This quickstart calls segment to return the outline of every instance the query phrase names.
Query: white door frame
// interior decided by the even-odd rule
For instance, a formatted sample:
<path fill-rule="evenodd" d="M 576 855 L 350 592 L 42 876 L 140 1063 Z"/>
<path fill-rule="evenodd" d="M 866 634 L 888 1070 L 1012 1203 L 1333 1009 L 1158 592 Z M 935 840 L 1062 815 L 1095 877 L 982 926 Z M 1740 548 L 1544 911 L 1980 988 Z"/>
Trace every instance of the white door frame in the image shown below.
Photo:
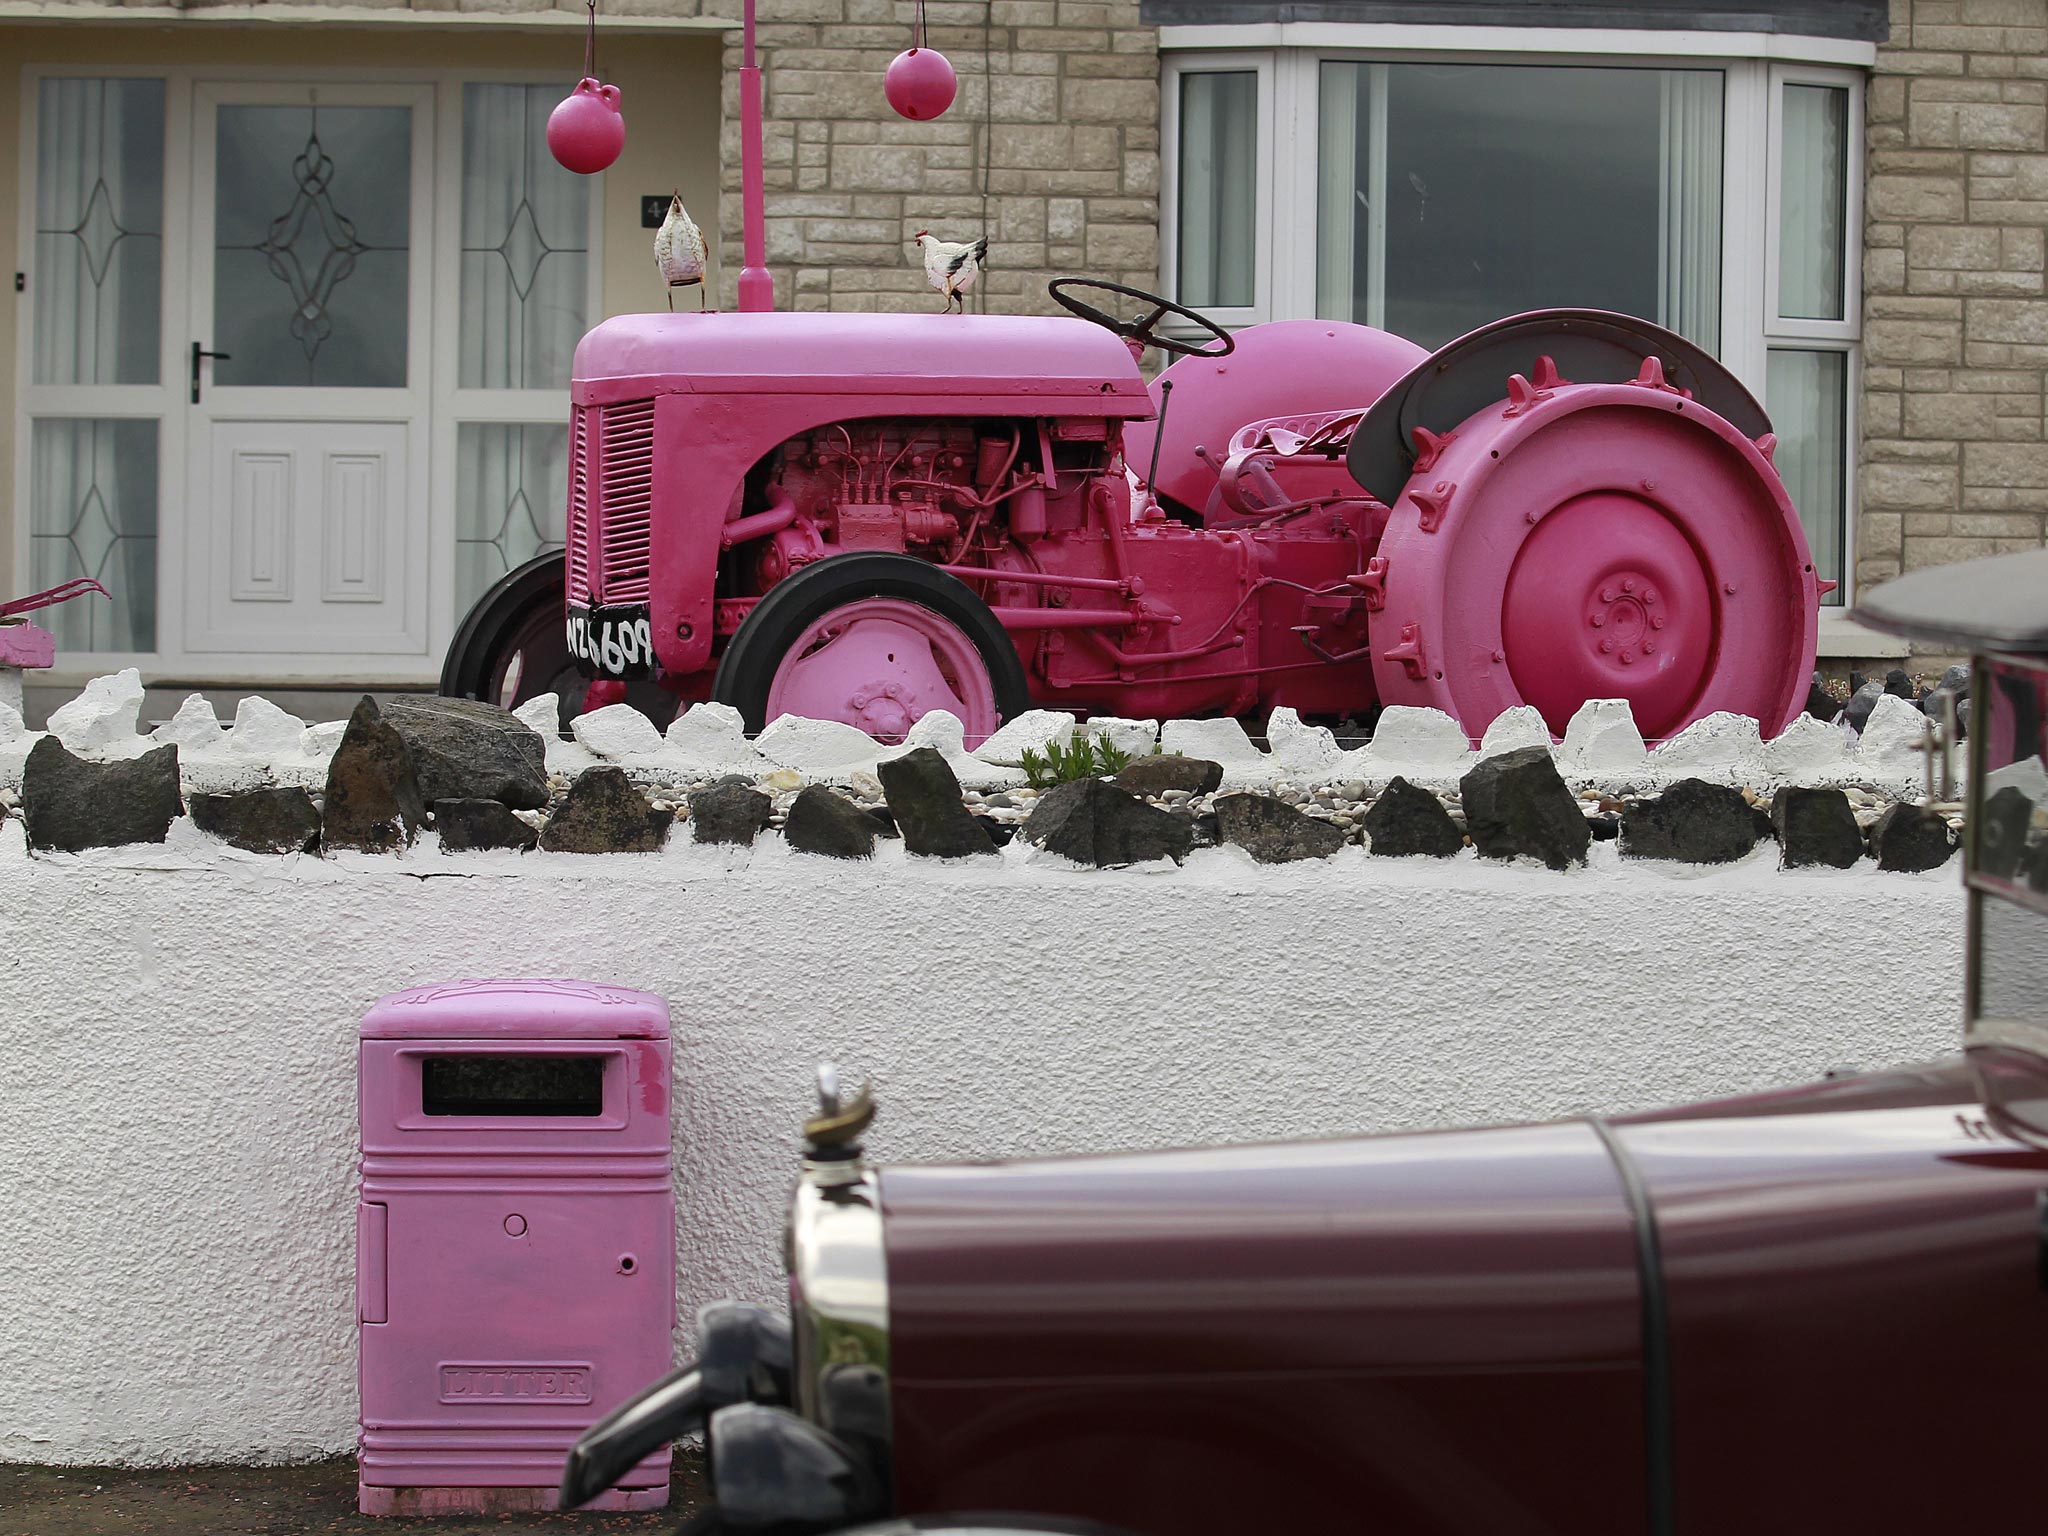
<path fill-rule="evenodd" d="M 415 157 L 430 137 L 433 175 L 430 188 L 415 174 L 414 249 L 431 237 L 432 301 L 428 317 L 410 321 L 411 344 L 430 346 L 430 363 L 414 370 L 409 387 L 431 391 L 432 430 L 415 441 L 413 474 L 430 477 L 410 511 L 424 530 L 428 644 L 416 655 L 195 654 L 184 647 L 190 478 L 186 452 L 190 342 L 197 336 L 184 295 L 191 291 L 193 111 L 198 85 L 289 82 L 347 89 L 366 83 L 361 68 L 161 65 L 127 62 L 22 65 L 16 268 L 35 280 L 35 177 L 39 80 L 57 77 L 151 77 L 166 81 L 162 350 L 158 384 L 64 387 L 32 384 L 33 313 L 22 306 L 16 347 L 13 475 L 15 568 L 25 583 L 32 568 L 31 435 L 36 418 L 143 417 L 159 420 L 158 648 L 151 652 L 60 652 L 50 684 L 74 687 L 93 676 L 134 665 L 154 682 L 210 686 L 431 685 L 440 675 L 441 649 L 459 619 L 454 602 L 456 513 L 455 452 L 459 420 L 567 423 L 567 391 L 468 391 L 456 389 L 456 318 L 459 312 L 463 88 L 469 82 L 539 83 L 547 72 L 530 68 L 479 67 L 395 68 L 378 72 L 378 80 L 431 90 L 438 100 L 429 135 L 415 131 Z M 602 317 L 604 176 L 592 178 L 588 234 L 590 323 Z"/>

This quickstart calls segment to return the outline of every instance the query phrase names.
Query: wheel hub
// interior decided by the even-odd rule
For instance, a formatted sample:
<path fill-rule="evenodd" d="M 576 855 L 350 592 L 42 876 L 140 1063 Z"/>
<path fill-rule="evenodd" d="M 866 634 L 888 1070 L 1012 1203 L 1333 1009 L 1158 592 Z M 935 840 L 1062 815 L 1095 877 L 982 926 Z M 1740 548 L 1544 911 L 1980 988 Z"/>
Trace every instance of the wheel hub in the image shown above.
<path fill-rule="evenodd" d="M 918 705 L 915 693 L 893 682 L 877 681 L 856 690 L 848 699 L 850 721 L 884 744 L 900 744 L 906 737 L 911 726 L 924 712 Z"/>
<path fill-rule="evenodd" d="M 1628 568 L 1600 583 L 1586 605 L 1589 642 L 1600 655 L 1612 657 L 1624 667 L 1657 653 L 1658 634 L 1667 624 L 1666 603 L 1651 580 L 1640 572 Z"/>
<path fill-rule="evenodd" d="M 1645 735 L 1659 737 L 1682 725 L 1715 662 L 1716 608 L 1702 558 L 1683 531 L 1652 501 L 1617 491 L 1579 496 L 1541 519 L 1516 557 L 1502 605 L 1502 630 L 1511 673 L 1524 698 L 1538 707 L 1553 731 L 1562 732 L 1579 703 L 1588 698 L 1627 698 Z"/>

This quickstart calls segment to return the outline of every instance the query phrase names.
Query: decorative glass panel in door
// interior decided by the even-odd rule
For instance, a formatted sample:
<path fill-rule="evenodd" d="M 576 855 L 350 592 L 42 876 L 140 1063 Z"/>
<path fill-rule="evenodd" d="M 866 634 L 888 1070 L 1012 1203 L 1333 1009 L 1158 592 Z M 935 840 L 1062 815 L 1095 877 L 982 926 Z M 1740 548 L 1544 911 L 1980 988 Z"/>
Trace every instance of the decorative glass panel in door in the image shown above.
<path fill-rule="evenodd" d="M 299 675 L 394 675 L 391 664 L 367 669 L 359 656 L 417 657 L 398 671 L 427 667 L 429 329 L 433 90 L 428 86 L 201 82 L 195 97 L 194 193 L 185 630 L 187 650 L 258 657 Z"/>
<path fill-rule="evenodd" d="M 390 388 L 406 384 L 412 110 L 403 106 L 308 105 L 221 105 L 217 111 L 213 347 L 230 355 L 214 366 L 213 384 Z"/>

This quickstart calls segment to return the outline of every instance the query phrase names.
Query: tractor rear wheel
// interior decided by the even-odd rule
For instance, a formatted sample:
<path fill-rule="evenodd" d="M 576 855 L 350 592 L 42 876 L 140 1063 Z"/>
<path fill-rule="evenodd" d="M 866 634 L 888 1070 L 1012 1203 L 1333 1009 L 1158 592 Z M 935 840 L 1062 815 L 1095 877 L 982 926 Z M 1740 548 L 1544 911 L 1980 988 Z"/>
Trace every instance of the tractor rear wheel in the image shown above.
<path fill-rule="evenodd" d="M 557 695 L 559 724 L 564 733 L 583 708 L 589 681 L 568 649 L 565 625 L 565 560 L 558 551 L 534 557 L 506 574 L 483 594 L 461 623 L 445 659 L 439 689 L 441 696 L 478 699 L 510 709 L 549 692 Z M 625 701 L 646 713 L 658 728 L 664 728 L 677 712 L 676 695 L 656 682 L 629 682 Z"/>
<path fill-rule="evenodd" d="M 778 584 L 754 607 L 724 652 L 712 696 L 738 709 L 753 732 L 782 714 L 847 722 L 886 744 L 901 743 L 914 722 L 932 710 L 948 710 L 961 720 L 970 749 L 1029 706 L 1027 681 L 1016 648 L 989 608 L 963 582 L 912 556 L 878 552 L 842 555 L 815 563 Z"/>
<path fill-rule="evenodd" d="M 1382 703 L 1433 706 L 1454 715 L 1476 739 L 1503 710 L 1529 703 L 1558 734 L 1588 699 L 1627 699 L 1643 736 L 1656 741 L 1716 711 L 1753 717 L 1772 736 L 1802 710 L 1815 650 L 1819 587 L 1803 529 L 1770 459 L 1774 440 L 1757 439 L 1665 379 L 1655 356 L 1628 382 L 1572 383 L 1541 359 L 1529 378 L 1510 379 L 1498 400 L 1441 434 L 1417 428 L 1415 463 L 1389 518 L 1375 561 L 1383 587 L 1372 620 L 1375 682 Z"/>

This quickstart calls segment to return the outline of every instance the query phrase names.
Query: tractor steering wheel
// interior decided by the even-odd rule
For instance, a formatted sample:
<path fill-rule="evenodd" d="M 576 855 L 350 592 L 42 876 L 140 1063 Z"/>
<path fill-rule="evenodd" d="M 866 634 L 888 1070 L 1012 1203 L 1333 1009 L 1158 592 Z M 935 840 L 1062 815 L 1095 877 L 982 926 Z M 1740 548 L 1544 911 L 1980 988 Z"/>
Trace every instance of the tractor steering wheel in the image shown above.
<path fill-rule="evenodd" d="M 1211 319 L 1163 297 L 1119 283 L 1081 278 L 1060 278 L 1049 283 L 1049 296 L 1070 313 L 1107 329 L 1122 338 L 1181 356 L 1220 358 L 1233 352 L 1236 344 L 1230 333 Z M 1095 290 L 1135 299 L 1153 307 L 1139 320 L 1124 320 L 1068 294 L 1071 288 Z M 1222 344 L 1218 346 L 1194 344 L 1155 334 L 1155 327 L 1169 315 L 1176 315 L 1201 326 Z"/>

